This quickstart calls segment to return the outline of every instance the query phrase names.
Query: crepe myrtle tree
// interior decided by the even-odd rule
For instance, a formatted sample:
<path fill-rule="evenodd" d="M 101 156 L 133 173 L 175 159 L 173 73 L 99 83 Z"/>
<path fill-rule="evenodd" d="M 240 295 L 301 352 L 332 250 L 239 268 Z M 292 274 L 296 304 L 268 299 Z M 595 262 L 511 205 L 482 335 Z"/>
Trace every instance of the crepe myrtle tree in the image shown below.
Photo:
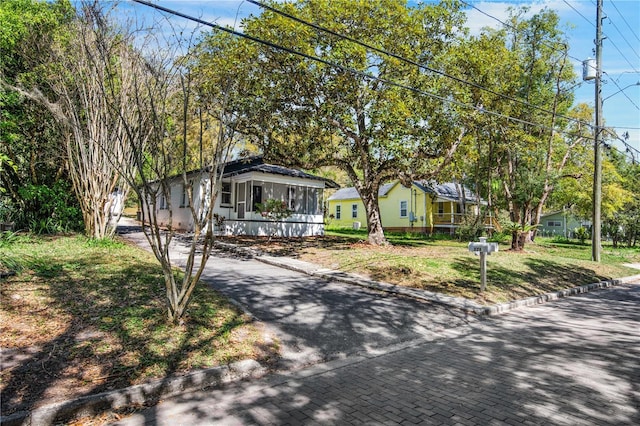
<path fill-rule="evenodd" d="M 98 31 L 117 31 L 119 38 L 130 40 L 131 54 L 114 58 L 99 51 L 93 61 L 97 67 L 107 67 L 114 61 L 130 71 L 133 83 L 127 88 L 128 102 L 110 102 L 111 94 L 121 89 L 117 84 L 103 85 L 101 99 L 122 129 L 121 142 L 131 154 L 128 163 L 116 163 L 119 172 L 127 181 L 137 196 L 145 236 L 163 271 L 168 323 L 179 323 L 184 321 L 188 306 L 211 252 L 214 236 L 214 205 L 221 188 L 222 166 L 229 156 L 239 135 L 228 123 L 225 100 L 229 89 L 224 84 L 212 85 L 193 72 L 192 61 L 194 32 L 178 28 L 167 31 L 152 25 L 139 28 L 124 28 L 116 26 L 104 3 L 90 3 L 83 9 L 96 15 L 93 27 Z M 177 233 L 173 215 L 172 185 L 181 181 L 186 198 L 183 208 L 187 208 L 191 215 L 191 240 L 184 260 L 179 264 L 172 258 L 170 248 Z M 158 215 L 161 205 L 169 215 L 167 221 L 161 221 Z M 189 173 L 196 167 L 199 173 Z"/>

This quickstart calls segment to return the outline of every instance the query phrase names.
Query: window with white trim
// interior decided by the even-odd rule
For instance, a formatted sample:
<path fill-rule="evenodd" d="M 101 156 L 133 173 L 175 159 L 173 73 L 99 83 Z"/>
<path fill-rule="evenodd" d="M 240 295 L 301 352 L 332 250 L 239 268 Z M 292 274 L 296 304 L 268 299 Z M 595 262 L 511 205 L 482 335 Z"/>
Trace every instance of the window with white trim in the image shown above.
<path fill-rule="evenodd" d="M 224 205 L 230 205 L 232 204 L 231 191 L 231 183 L 229 182 L 222 182 L 221 191 L 221 204 Z"/>
<path fill-rule="evenodd" d="M 400 217 L 402 218 L 406 218 L 408 215 L 408 202 L 405 200 L 401 201 L 400 202 Z"/>
<path fill-rule="evenodd" d="M 547 221 L 547 226 L 550 227 L 562 227 L 562 222 L 560 221 Z"/>
<path fill-rule="evenodd" d="M 341 219 L 341 205 L 336 205 L 335 216 L 336 219 L 339 220 Z"/>
<path fill-rule="evenodd" d="M 358 205 L 356 204 L 352 204 L 352 218 L 357 218 L 358 216 Z"/>

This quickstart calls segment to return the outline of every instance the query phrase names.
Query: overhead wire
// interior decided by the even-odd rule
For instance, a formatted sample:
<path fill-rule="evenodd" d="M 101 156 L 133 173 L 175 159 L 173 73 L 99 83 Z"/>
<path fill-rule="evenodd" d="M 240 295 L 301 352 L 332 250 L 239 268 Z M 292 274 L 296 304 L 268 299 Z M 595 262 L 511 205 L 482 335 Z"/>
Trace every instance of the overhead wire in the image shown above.
<path fill-rule="evenodd" d="M 529 125 L 552 131 L 558 130 L 545 125 L 517 118 L 486 109 L 481 106 L 475 106 L 419 89 L 384 78 L 372 75 L 338 63 L 333 62 L 308 54 L 262 39 L 194 17 L 144 0 L 133 0 L 133 1 L 176 16 L 191 20 L 200 24 L 211 27 L 216 29 L 269 47 L 278 50 L 294 55 L 325 64 L 325 65 L 369 79 L 375 80 L 389 85 L 407 90 L 430 97 L 465 108 L 474 110 L 522 124 Z M 573 118 L 572 120 L 580 124 L 591 126 L 589 123 L 582 122 Z"/>
<path fill-rule="evenodd" d="M 406 85 L 384 78 L 376 76 L 336 63 L 308 54 L 265 40 L 213 23 L 155 4 L 145 0 L 132 0 L 135 2 L 178 17 L 184 18 L 208 27 L 267 46 L 275 50 L 281 51 L 310 60 L 322 63 L 328 66 L 366 78 L 382 82 L 391 86 L 400 88 L 433 98 L 465 108 L 501 118 L 521 124 L 533 126 L 546 130 L 574 137 L 589 137 L 582 134 L 578 134 L 574 132 L 560 131 L 546 125 L 525 120 L 499 113 L 499 112 L 488 110 L 481 106 L 475 106 Z M 592 124 L 573 119 L 577 123 L 593 128 Z"/>
<path fill-rule="evenodd" d="M 640 42 L 640 38 L 638 35 L 632 28 L 629 24 L 625 17 L 619 10 L 615 4 L 615 2 L 611 0 L 612 1 L 609 1 L 614 8 L 625 23 L 631 34 L 633 34 L 638 41 Z"/>
<path fill-rule="evenodd" d="M 580 120 L 562 115 L 514 97 L 497 92 L 479 84 L 457 77 L 407 58 L 346 35 L 337 32 L 308 21 L 257 0 L 245 0 L 248 2 L 297 22 L 304 25 L 342 39 L 356 44 L 371 50 L 402 61 L 406 63 L 427 71 L 446 77 L 463 84 L 485 91 L 494 95 L 520 104 L 554 116 L 585 125 L 590 124 Z"/>
<path fill-rule="evenodd" d="M 635 72 L 638 72 L 635 66 L 631 63 L 627 57 L 620 49 L 614 41 L 603 32 L 603 35 L 609 42 L 618 52 L 621 56 L 630 66 Z M 595 28 L 597 26 L 593 22 L 586 17 L 577 9 L 566 0 L 562 1 L 567 5 L 573 10 L 588 23 Z M 611 21 L 610 19 L 609 17 L 609 21 Z"/>
<path fill-rule="evenodd" d="M 621 38 L 625 41 L 633 53 L 639 58 L 640 58 L 640 56 L 633 46 L 630 43 L 614 22 L 610 17 L 607 17 L 607 18 L 609 22 L 616 30 L 619 34 Z"/>
<path fill-rule="evenodd" d="M 609 80 L 612 81 L 617 88 L 619 89 L 617 93 L 621 93 L 623 94 L 636 109 L 640 110 L 640 108 L 624 91 L 625 88 L 620 87 L 619 83 L 614 79 Z M 603 73 L 608 75 L 605 71 Z M 627 87 L 633 87 L 634 85 L 630 86 Z M 613 95 L 609 95 L 611 96 L 615 95 L 616 93 L 613 94 Z M 637 84 L 640 85 L 640 83 Z"/>
<path fill-rule="evenodd" d="M 484 11 L 480 9 L 474 5 L 464 0 L 460 0 L 462 4 L 463 4 L 496 21 L 505 27 L 515 30 L 516 28 L 512 25 Z M 581 63 L 583 62 L 583 59 L 572 56 L 568 54 L 568 48 L 567 51 L 567 55 L 568 57 Z M 548 43 L 544 43 L 544 45 L 558 51 L 566 52 Z M 568 47 L 563 43 L 562 43 L 565 48 Z"/>
<path fill-rule="evenodd" d="M 596 24 L 594 24 L 591 20 L 586 17 L 578 10 L 573 6 L 566 0 L 563 0 L 564 3 L 572 9 L 588 23 L 595 28 L 596 28 Z"/>

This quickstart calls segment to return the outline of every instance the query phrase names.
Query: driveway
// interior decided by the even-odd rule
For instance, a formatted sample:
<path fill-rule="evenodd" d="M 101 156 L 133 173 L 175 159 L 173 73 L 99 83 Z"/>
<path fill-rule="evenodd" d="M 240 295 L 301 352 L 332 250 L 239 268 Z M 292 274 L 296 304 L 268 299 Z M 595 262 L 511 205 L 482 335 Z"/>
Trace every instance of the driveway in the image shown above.
<path fill-rule="evenodd" d="M 510 312 L 456 331 L 443 332 L 447 337 L 436 341 L 416 340 L 403 346 L 390 348 L 377 355 L 367 354 L 352 356 L 292 373 L 231 385 L 223 389 L 184 394 L 122 420 L 118 425 L 251 425 L 322 424 L 358 425 L 366 424 L 551 425 L 640 425 L 640 282 L 638 282 Z M 381 332 L 370 334 L 391 341 L 387 334 L 403 323 L 413 329 L 407 336 L 417 334 L 420 327 L 392 309 L 386 301 L 370 312 L 382 315 L 392 312 L 392 327 L 379 326 L 386 321 L 379 319 L 372 324 L 382 327 Z M 369 323 L 347 312 L 348 306 L 366 313 L 369 295 L 362 295 L 360 305 L 350 298 L 339 312 L 341 317 L 363 326 Z M 304 318 L 304 307 L 297 301 L 298 309 L 280 308 L 284 314 L 276 320 Z M 358 329 L 354 334 L 366 342 L 370 335 Z M 324 330 L 314 319 L 306 323 L 314 330 Z M 256 284 L 257 288 L 271 285 L 266 277 Z M 295 288 L 294 283 L 284 281 L 283 286 Z M 314 339 L 299 338 L 310 345 Z M 326 317 L 313 312 L 310 318 Z M 337 347 L 330 343 L 322 348 Z M 248 298 L 257 297 L 252 291 Z"/>
<path fill-rule="evenodd" d="M 276 367 L 287 370 L 323 361 L 341 358 L 356 354 L 376 354 L 389 346 L 405 343 L 417 339 L 437 340 L 445 330 L 467 326 L 479 319 L 462 311 L 440 305 L 403 298 L 343 283 L 333 282 L 263 263 L 249 257 L 241 257 L 223 251 L 215 250 L 209 260 L 201 278 L 210 286 L 239 304 L 259 321 L 263 322 L 270 333 L 275 335 L 281 343 L 280 350 L 282 357 Z M 121 226 L 119 232 L 143 247 L 149 247 L 138 226 Z M 185 247 L 177 238 L 171 252 L 172 259 L 179 263 L 185 260 Z"/>
<path fill-rule="evenodd" d="M 203 277 L 210 286 L 238 302 L 259 320 L 268 325 L 281 341 L 283 354 L 282 367 L 289 368 L 322 360 L 339 358 L 359 353 L 375 353 L 388 346 L 418 339 L 436 339 L 444 330 L 467 325 L 477 319 L 461 311 L 435 304 L 394 296 L 343 283 L 333 282 L 262 263 L 253 259 L 232 257 L 218 251 L 210 259 Z"/>

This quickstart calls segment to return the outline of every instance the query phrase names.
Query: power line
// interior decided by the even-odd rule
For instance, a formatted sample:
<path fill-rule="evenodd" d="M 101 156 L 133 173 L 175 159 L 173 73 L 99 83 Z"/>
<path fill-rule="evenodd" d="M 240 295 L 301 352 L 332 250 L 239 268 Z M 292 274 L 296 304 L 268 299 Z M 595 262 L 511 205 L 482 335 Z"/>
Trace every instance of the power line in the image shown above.
<path fill-rule="evenodd" d="M 631 67 L 634 71 L 638 72 L 635 67 L 618 47 L 612 39 L 603 33 L 606 39 L 608 39 L 611 44 L 618 52 Z M 595 28 L 597 26 L 593 22 L 583 15 L 580 11 L 570 4 L 567 0 L 562 1 L 567 5 L 592 26 Z M 610 23 L 612 21 L 609 19 Z"/>
<path fill-rule="evenodd" d="M 302 24 L 342 39 L 359 45 L 371 50 L 394 58 L 417 67 L 451 79 L 460 83 L 462 83 L 487 92 L 499 97 L 503 98 L 557 117 L 582 124 L 589 125 L 589 124 L 577 119 L 561 115 L 554 112 L 519 99 L 497 92 L 479 84 L 471 82 L 430 67 L 396 54 L 334 31 L 303 19 L 256 0 L 245 0 L 248 2 L 256 5 L 262 8 L 273 12 Z M 566 51 L 560 51 L 566 54 Z"/>
<path fill-rule="evenodd" d="M 595 24 L 581 13 L 581 12 L 571 5 L 567 0 L 564 0 L 562 1 L 572 9 L 588 23 L 593 27 L 596 28 L 596 24 Z"/>
<path fill-rule="evenodd" d="M 637 33 L 635 33 L 631 26 L 629 24 L 625 17 L 619 10 L 613 1 L 610 1 L 611 5 L 612 5 L 619 15 L 623 20 L 627 26 L 631 34 L 633 34 L 638 41 L 640 42 L 640 38 Z"/>
<path fill-rule="evenodd" d="M 640 56 L 629 42 L 624 35 L 617 26 L 613 20 L 609 17 L 608 16 L 609 23 L 617 30 L 620 35 L 620 36 L 627 44 L 633 53 L 639 58 L 640 58 Z"/>
<path fill-rule="evenodd" d="M 510 24 L 505 22 L 498 18 L 480 9 L 474 5 L 463 0 L 461 0 L 461 4 L 462 3 L 484 15 L 496 21 L 505 27 L 509 28 L 516 31 L 516 27 Z M 562 50 L 548 43 L 542 43 L 546 46 L 551 48 L 551 49 L 566 53 L 568 57 L 582 63 L 583 59 L 572 56 L 568 54 L 567 44 L 561 43 L 566 50 Z"/>
<path fill-rule="evenodd" d="M 217 24 L 211 23 L 159 5 L 143 0 L 133 0 L 134 2 L 204 25 L 235 36 L 247 39 L 274 49 L 307 59 L 318 62 L 367 79 L 376 80 L 394 87 L 400 88 L 423 95 L 448 103 L 501 118 L 521 124 L 537 127 L 545 130 L 573 136 L 577 136 L 575 133 L 560 131 L 551 127 L 510 116 L 486 109 L 481 106 L 477 106 L 471 105 L 432 93 L 428 92 L 387 79 L 379 77 L 336 63 L 308 54 L 265 40 L 227 28 Z M 571 119 L 577 123 L 592 127 L 590 124 L 575 119 Z"/>
<path fill-rule="evenodd" d="M 632 87 L 636 85 L 640 85 L 640 82 L 634 85 L 631 85 L 624 88 L 621 88 L 617 81 L 613 79 L 610 79 L 619 90 L 615 93 L 614 94 L 609 96 L 610 97 L 618 93 L 622 93 L 636 109 L 640 110 L 640 107 L 623 91 L 627 88 Z M 603 73 L 608 75 L 605 71 Z"/>

